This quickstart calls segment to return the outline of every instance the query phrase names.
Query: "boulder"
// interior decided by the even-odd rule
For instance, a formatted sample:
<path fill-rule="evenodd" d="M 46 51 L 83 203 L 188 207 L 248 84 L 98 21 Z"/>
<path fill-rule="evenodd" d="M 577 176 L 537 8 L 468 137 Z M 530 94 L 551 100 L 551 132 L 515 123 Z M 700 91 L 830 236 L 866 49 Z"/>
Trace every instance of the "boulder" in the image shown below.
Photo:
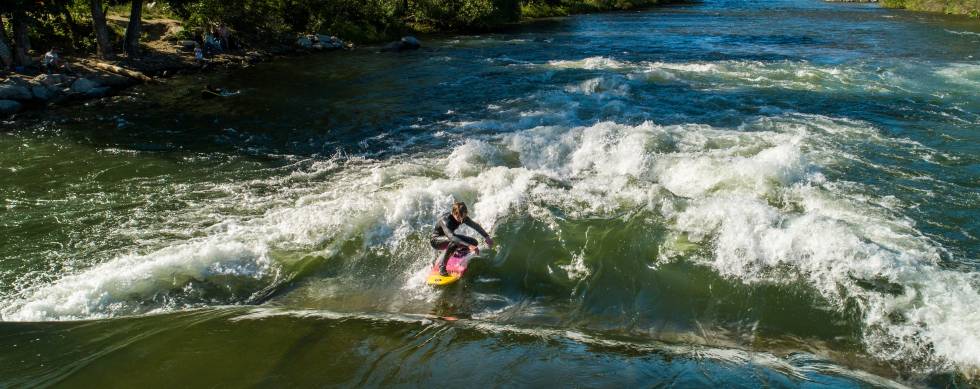
<path fill-rule="evenodd" d="M 19 102 L 11 100 L 0 100 L 0 115 L 10 115 L 15 113 L 19 111 L 22 105 Z"/>
<path fill-rule="evenodd" d="M 401 38 L 401 43 L 409 49 L 417 49 L 421 47 L 421 43 L 416 37 L 412 36 L 406 36 Z"/>
<path fill-rule="evenodd" d="M 0 100 L 29 100 L 33 98 L 30 88 L 30 85 L 22 80 L 11 78 L 0 85 Z"/>
<path fill-rule="evenodd" d="M 42 84 L 39 84 L 32 86 L 31 91 L 33 95 L 34 99 L 39 100 L 46 102 L 54 98 L 58 93 L 58 89 L 55 87 L 49 87 Z"/>
<path fill-rule="evenodd" d="M 329 50 L 333 50 L 342 49 L 346 47 L 346 43 L 340 39 L 335 36 L 330 36 L 319 34 L 321 35 L 317 35 L 317 40 L 323 49 Z"/>
<path fill-rule="evenodd" d="M 88 96 L 98 96 L 96 89 L 101 89 L 101 86 L 97 83 L 91 80 L 84 78 L 78 78 L 71 86 L 71 92 Z"/>
<path fill-rule="evenodd" d="M 382 48 L 382 51 L 387 51 L 398 52 L 410 50 L 415 50 L 421 48 L 421 42 L 416 38 L 412 36 L 406 36 L 401 38 L 401 40 L 389 43 Z"/>
<path fill-rule="evenodd" d="M 314 44 L 313 40 L 308 37 L 304 36 L 298 38 L 296 42 L 296 46 L 297 46 L 304 49 L 312 49 Z"/>

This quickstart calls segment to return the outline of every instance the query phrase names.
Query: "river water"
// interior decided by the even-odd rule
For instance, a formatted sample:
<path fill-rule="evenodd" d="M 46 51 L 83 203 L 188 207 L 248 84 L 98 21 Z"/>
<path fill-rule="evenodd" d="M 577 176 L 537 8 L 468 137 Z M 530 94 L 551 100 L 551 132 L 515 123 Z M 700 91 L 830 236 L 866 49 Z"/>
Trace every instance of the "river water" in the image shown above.
<path fill-rule="evenodd" d="M 390 386 L 453 385 L 546 386 L 902 387 L 976 384 L 980 345 L 980 24 L 964 19 L 804 0 L 719 1 L 634 12 L 587 15 L 541 21 L 491 35 L 430 37 L 420 52 L 381 55 L 370 48 L 281 61 L 234 72 L 183 78 L 131 90 L 111 102 L 93 102 L 36 113 L 2 125 L 0 146 L 0 386 Z M 432 221 L 456 199 L 469 202 L 472 216 L 496 237 L 459 284 L 438 290 L 423 285 L 432 252 L 426 244 Z M 204 101 L 197 92 L 205 81 L 243 92 L 240 96 Z"/>

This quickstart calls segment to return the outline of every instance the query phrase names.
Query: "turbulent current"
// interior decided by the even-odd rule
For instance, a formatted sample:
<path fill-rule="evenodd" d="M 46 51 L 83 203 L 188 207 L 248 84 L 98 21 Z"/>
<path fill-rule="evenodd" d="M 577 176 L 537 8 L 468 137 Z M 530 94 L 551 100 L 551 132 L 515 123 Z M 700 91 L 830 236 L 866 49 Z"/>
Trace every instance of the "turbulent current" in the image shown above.
<path fill-rule="evenodd" d="M 541 21 L 488 35 L 429 37 L 420 52 L 381 55 L 370 48 L 280 61 L 226 74 L 190 77 L 135 89 L 113 99 L 39 112 L 4 124 L 0 146 L 0 386 L 66 385 L 73 386 L 384 386 L 393 385 L 596 386 L 880 387 L 976 385 L 980 365 L 980 26 L 971 20 L 803 0 L 756 3 L 725 1 Z M 438 290 L 423 283 L 434 254 L 426 242 L 435 218 L 461 199 L 498 243 L 477 258 L 462 283 Z M 238 96 L 202 102 L 197 92 L 205 81 L 243 92 Z"/>

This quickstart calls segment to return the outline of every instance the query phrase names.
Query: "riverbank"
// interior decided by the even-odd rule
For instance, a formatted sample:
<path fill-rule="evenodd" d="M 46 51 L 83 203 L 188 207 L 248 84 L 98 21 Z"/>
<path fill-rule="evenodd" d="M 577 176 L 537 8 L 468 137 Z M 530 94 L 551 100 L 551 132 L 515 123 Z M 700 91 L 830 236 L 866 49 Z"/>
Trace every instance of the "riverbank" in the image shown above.
<path fill-rule="evenodd" d="M 8 117 L 27 110 L 42 109 L 51 105 L 109 97 L 137 84 L 162 82 L 171 76 L 208 72 L 220 69 L 239 69 L 280 58 L 296 57 L 315 52 L 349 49 L 353 46 L 334 37 L 312 35 L 299 37 L 293 46 L 285 44 L 268 45 L 260 49 L 248 49 L 230 50 L 212 54 L 202 59 L 196 59 L 193 51 L 196 42 L 164 39 L 147 43 L 147 54 L 135 59 L 122 58 L 115 61 L 102 60 L 96 57 L 69 57 L 65 59 L 69 67 L 64 71 L 50 74 L 34 72 L 16 73 L 0 78 L 0 118 Z"/>
<path fill-rule="evenodd" d="M 594 1 L 578 0 L 561 0 L 559 1 L 533 1 L 522 4 L 521 12 L 524 17 L 529 18 L 539 18 L 565 16 L 588 13 L 631 10 L 654 6 L 660 4 L 665 4 L 672 1 L 642 0 L 617 2 L 611 3 Z"/>
<path fill-rule="evenodd" d="M 883 6 L 889 8 L 897 8 L 923 12 L 931 12 L 956 15 L 965 15 L 974 18 L 980 18 L 980 3 L 974 0 L 881 0 L 879 3 Z"/>
<path fill-rule="evenodd" d="M 544 18 L 579 14 L 639 9 L 669 2 L 654 0 L 643 0 L 628 2 L 612 2 L 589 0 L 559 0 L 516 2 L 498 1 L 486 9 L 473 10 L 470 14 L 457 14 L 449 19 L 438 17 L 443 10 L 420 8 L 416 4 L 403 11 L 405 18 L 395 18 L 391 15 L 366 13 L 357 20 L 338 21 L 336 16 L 328 23 L 320 23 L 322 29 L 338 32 L 341 38 L 319 34 L 291 34 L 282 32 L 263 35 L 259 31 L 275 29 L 256 24 L 244 28 L 227 43 L 236 49 L 208 55 L 206 59 L 195 58 L 195 49 L 205 46 L 202 39 L 187 39 L 203 36 L 203 30 L 193 16 L 185 22 L 166 17 L 143 19 L 141 30 L 147 33 L 141 43 L 142 55 L 133 59 L 123 55 L 114 60 L 104 60 L 94 53 L 65 58 L 71 69 L 57 74 L 42 74 L 38 67 L 28 67 L 17 73 L 7 74 L 0 73 L 0 119 L 28 110 L 42 108 L 55 104 L 106 97 L 136 84 L 159 81 L 173 75 L 205 72 L 217 69 L 242 68 L 277 58 L 301 56 L 313 52 L 354 48 L 352 42 L 378 44 L 405 36 L 435 33 L 476 33 L 500 30 L 516 24 Z M 235 20 L 241 17 L 226 9 L 213 9 L 204 13 L 217 20 Z M 381 49 L 389 51 L 418 48 L 417 44 L 406 45 L 399 39 Z M 114 14 L 107 17 L 110 26 L 120 29 L 129 24 L 127 19 Z M 39 53 L 35 53 L 35 65 L 40 61 Z M 309 11 L 307 18 L 315 17 L 315 12 Z"/>

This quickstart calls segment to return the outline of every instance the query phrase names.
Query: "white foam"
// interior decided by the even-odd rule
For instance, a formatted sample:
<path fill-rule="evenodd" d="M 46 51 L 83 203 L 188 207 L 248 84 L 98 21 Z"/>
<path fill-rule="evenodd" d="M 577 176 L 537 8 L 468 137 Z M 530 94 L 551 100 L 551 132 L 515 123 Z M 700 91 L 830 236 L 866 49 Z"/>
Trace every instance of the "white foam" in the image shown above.
<path fill-rule="evenodd" d="M 947 32 L 956 35 L 965 35 L 976 36 L 980 37 L 980 33 L 976 32 L 968 31 L 957 31 L 946 29 L 943 30 Z"/>
<path fill-rule="evenodd" d="M 259 245 L 213 239 L 206 239 L 197 242 L 169 248 L 147 255 L 128 255 L 90 269 L 82 273 L 63 278 L 54 283 L 28 292 L 23 298 L 5 302 L 0 311 L 0 317 L 5 321 L 34 321 L 83 319 L 107 317 L 138 312 L 132 305 L 151 300 L 161 293 L 174 288 L 185 288 L 195 282 L 202 282 L 216 276 L 259 279 L 275 276 L 277 268 L 267 259 L 266 248 Z"/>
<path fill-rule="evenodd" d="M 591 95 L 603 97 L 620 97 L 625 96 L 629 93 L 630 87 L 625 77 L 621 76 L 604 76 L 588 79 L 577 84 L 566 86 L 565 91 L 571 93 L 580 93 L 586 95 Z"/>
<path fill-rule="evenodd" d="M 162 291 L 225 274 L 267 285 L 276 282 L 281 265 L 269 256 L 274 249 L 329 248 L 359 236 L 367 247 L 397 248 L 429 230 L 432 220 L 455 200 L 469 201 L 475 219 L 490 230 L 513 214 L 549 218 L 540 206 L 563 209 L 567 218 L 605 216 L 640 207 L 662 214 L 675 236 L 666 243 L 685 240 L 710 245 L 712 255 L 696 259 L 724 275 L 745 282 L 806 282 L 840 307 L 849 298 L 861 304 L 868 350 L 893 359 L 920 359 L 969 367 L 980 366 L 980 312 L 971 307 L 979 300 L 977 274 L 943 269 L 938 265 L 940 248 L 916 231 L 912 222 L 879 205 L 878 194 L 844 182 L 832 182 L 818 172 L 823 164 L 867 162 L 844 151 L 848 142 L 884 142 L 893 147 L 911 147 L 905 142 L 889 140 L 864 123 L 815 115 L 785 114 L 750 121 L 734 129 L 695 124 L 663 126 L 648 122 L 630 126 L 609 121 L 579 126 L 540 126 L 501 135 L 468 138 L 447 156 L 445 151 L 396 157 L 382 161 L 353 158 L 311 169 L 312 180 L 277 181 L 278 185 L 301 187 L 297 196 L 278 200 L 258 218 L 226 221 L 208 230 L 208 236 L 142 255 L 123 255 L 96 267 L 29 290 L 0 304 L 3 320 L 53 320 L 98 317 L 141 312 L 138 303 Z M 432 257 L 421 254 L 411 262 L 396 293 L 427 299 L 418 275 Z M 565 270 L 573 277 L 588 277 L 588 261 L 575 259 Z M 866 285 L 884 282 L 901 287 L 898 295 Z"/>
<path fill-rule="evenodd" d="M 936 70 L 936 74 L 955 84 L 970 87 L 969 93 L 975 93 L 980 86 L 980 64 L 970 63 L 957 63 Z"/>
<path fill-rule="evenodd" d="M 853 66 L 824 66 L 805 61 L 756 61 L 736 60 L 692 62 L 637 62 L 621 61 L 605 57 L 591 57 L 579 60 L 548 61 L 547 67 L 553 69 L 605 70 L 628 73 L 630 78 L 645 79 L 650 82 L 678 82 L 705 89 L 721 89 L 748 88 L 820 91 L 853 90 L 865 92 L 888 93 L 899 89 L 908 82 L 887 69 L 871 70 Z M 587 91 L 600 80 L 611 77 L 607 75 L 586 81 L 570 90 L 579 92 Z"/>
<path fill-rule="evenodd" d="M 669 227 L 695 241 L 712 242 L 713 254 L 701 260 L 722 274 L 748 282 L 807 282 L 841 308 L 847 299 L 857 299 L 864 309 L 865 337 L 869 349 L 888 358 L 922 360 L 966 366 L 980 366 L 980 313 L 969 308 L 977 298 L 977 274 L 945 270 L 938 265 L 940 248 L 916 231 L 913 222 L 894 213 L 896 198 L 876 200 L 873 193 L 854 194 L 852 186 L 827 181 L 813 161 L 830 162 L 841 158 L 854 159 L 835 146 L 846 142 L 871 139 L 901 147 L 905 141 L 885 139 L 863 122 L 793 114 L 761 119 L 732 130 L 699 126 L 658 126 L 652 123 L 630 126 L 607 122 L 577 128 L 541 127 L 502 137 L 504 146 L 519 155 L 522 168 L 566 183 L 567 188 L 528 183 L 533 201 L 564 207 L 571 216 L 587 216 L 610 212 L 632 204 L 646 204 L 662 210 L 672 223 Z M 883 282 L 900 285 L 904 294 L 896 296 L 866 285 Z M 689 200 L 673 202 L 661 192 L 661 188 Z"/>
<path fill-rule="evenodd" d="M 585 69 L 589 70 L 606 69 L 620 69 L 629 66 L 630 63 L 618 61 L 614 59 L 606 57 L 597 56 L 595 57 L 590 57 L 580 60 L 557 60 L 549 61 L 548 65 L 555 68 L 568 69 Z"/>
<path fill-rule="evenodd" d="M 569 264 L 559 266 L 564 270 L 570 279 L 577 280 L 583 279 L 591 274 L 591 270 L 584 264 L 585 256 L 583 252 L 580 252 L 573 255 Z"/>

